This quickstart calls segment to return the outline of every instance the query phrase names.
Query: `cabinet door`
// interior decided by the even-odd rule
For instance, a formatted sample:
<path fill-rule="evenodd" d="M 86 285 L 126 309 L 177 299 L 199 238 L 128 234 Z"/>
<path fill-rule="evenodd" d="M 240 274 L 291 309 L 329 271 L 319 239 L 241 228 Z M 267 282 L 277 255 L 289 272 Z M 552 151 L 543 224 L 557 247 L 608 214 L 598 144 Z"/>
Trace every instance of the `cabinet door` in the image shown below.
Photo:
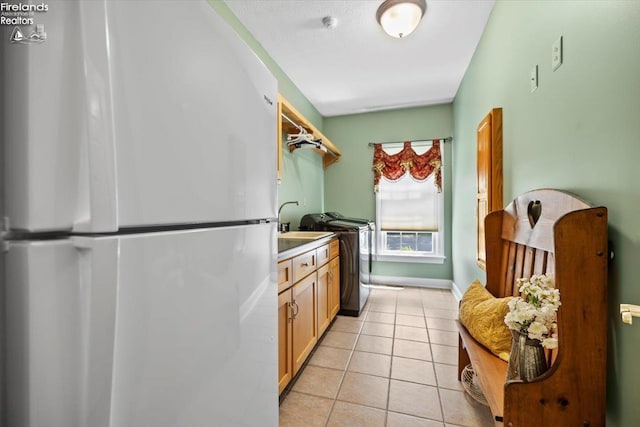
<path fill-rule="evenodd" d="M 316 300 L 317 296 L 317 277 L 315 272 L 296 284 L 292 288 L 292 301 L 294 313 L 293 328 L 293 374 L 296 374 L 314 347 L 317 341 L 317 304 Z"/>
<path fill-rule="evenodd" d="M 318 313 L 318 336 L 322 335 L 329 325 L 332 319 L 331 312 L 331 301 L 332 297 L 331 290 L 330 266 L 326 264 L 317 271 L 318 279 L 317 311 Z"/>
<path fill-rule="evenodd" d="M 340 264 L 339 257 L 335 257 L 330 261 L 329 266 L 329 285 L 330 283 L 329 292 L 329 304 L 330 320 L 332 320 L 337 314 L 340 308 Z"/>
<path fill-rule="evenodd" d="M 289 289 L 279 294 L 278 299 L 278 366 L 279 394 L 283 391 L 293 376 L 292 371 L 292 328 L 291 299 L 292 291 Z"/>

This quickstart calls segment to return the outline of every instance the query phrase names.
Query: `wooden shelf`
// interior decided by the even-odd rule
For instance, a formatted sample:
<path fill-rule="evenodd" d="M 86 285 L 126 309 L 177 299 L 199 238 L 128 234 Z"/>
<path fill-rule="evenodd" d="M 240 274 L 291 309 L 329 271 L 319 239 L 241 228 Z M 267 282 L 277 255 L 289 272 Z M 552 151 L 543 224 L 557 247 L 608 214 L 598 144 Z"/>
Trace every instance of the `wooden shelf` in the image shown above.
<path fill-rule="evenodd" d="M 283 97 L 279 94 L 278 98 L 280 118 L 279 123 L 279 157 L 282 149 L 282 133 L 298 133 L 298 130 L 288 121 L 282 117 L 282 113 L 313 135 L 314 139 L 320 139 L 323 145 L 327 148 L 328 152 L 314 148 L 312 149 L 323 156 L 323 167 L 326 168 L 340 159 L 341 153 L 338 147 L 336 146 L 309 121 Z"/>

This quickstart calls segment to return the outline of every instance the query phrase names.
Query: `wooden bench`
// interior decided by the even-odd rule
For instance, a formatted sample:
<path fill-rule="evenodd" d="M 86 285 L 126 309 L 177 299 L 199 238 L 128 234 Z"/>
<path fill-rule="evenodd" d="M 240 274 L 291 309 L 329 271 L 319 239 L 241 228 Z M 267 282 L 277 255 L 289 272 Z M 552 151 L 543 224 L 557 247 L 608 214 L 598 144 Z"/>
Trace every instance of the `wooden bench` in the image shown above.
<path fill-rule="evenodd" d="M 551 369 L 531 382 L 506 381 L 507 363 L 495 356 L 476 341 L 460 323 L 458 373 L 460 379 L 463 368 L 471 362 L 497 425 L 518 426 L 603 426 L 605 421 L 606 363 L 607 341 L 607 293 L 606 289 L 608 256 L 607 229 L 607 210 L 603 207 L 593 207 L 572 195 L 561 191 L 545 189 L 532 191 L 519 196 L 503 210 L 490 213 L 485 219 L 486 271 L 487 281 L 486 288 L 496 297 L 518 295 L 516 279 L 537 274 L 554 275 L 556 287 L 560 290 L 561 306 L 558 312 L 558 348 L 548 354 Z"/>

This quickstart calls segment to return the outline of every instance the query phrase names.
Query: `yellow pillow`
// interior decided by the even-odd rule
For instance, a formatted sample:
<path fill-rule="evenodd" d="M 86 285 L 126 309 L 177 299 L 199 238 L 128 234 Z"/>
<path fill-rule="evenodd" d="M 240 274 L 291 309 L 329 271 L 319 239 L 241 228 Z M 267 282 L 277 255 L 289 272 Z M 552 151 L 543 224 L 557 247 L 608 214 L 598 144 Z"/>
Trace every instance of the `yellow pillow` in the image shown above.
<path fill-rule="evenodd" d="M 504 317 L 509 312 L 508 303 L 512 297 L 498 298 L 494 297 L 479 281 L 475 280 L 463 295 L 459 309 L 459 320 L 476 340 L 502 359 L 508 361 L 511 348 L 511 335 L 510 331 L 504 322 Z"/>

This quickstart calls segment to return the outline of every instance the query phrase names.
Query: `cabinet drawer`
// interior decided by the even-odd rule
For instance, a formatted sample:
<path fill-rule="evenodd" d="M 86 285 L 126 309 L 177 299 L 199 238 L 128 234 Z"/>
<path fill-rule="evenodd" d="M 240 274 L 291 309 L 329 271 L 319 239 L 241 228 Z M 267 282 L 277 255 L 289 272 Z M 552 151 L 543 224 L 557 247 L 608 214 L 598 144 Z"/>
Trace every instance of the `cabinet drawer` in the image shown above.
<path fill-rule="evenodd" d="M 316 250 L 313 250 L 293 258 L 293 281 L 294 283 L 298 281 L 317 269 L 317 261 Z"/>
<path fill-rule="evenodd" d="M 317 257 L 317 263 L 318 267 L 319 267 L 325 264 L 329 261 L 330 257 L 330 249 L 328 244 L 323 246 L 316 249 Z"/>
<path fill-rule="evenodd" d="M 329 243 L 329 258 L 332 259 L 339 255 L 339 240 L 335 240 Z"/>
<path fill-rule="evenodd" d="M 281 292 L 291 286 L 293 282 L 292 277 L 293 279 L 292 268 L 292 260 L 290 259 L 288 260 L 282 261 L 278 263 L 278 292 Z"/>

